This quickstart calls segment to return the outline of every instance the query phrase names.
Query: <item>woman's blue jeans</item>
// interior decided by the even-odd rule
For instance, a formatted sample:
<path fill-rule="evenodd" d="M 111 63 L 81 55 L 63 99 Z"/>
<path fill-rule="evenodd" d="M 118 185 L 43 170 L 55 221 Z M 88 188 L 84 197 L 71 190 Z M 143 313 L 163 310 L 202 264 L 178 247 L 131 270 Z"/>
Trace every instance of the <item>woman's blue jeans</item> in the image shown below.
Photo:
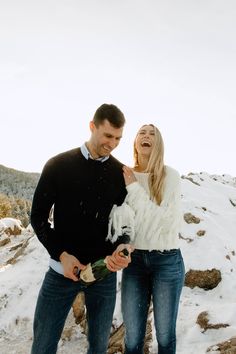
<path fill-rule="evenodd" d="M 144 342 L 148 312 L 151 299 L 153 303 L 154 320 L 156 332 L 156 337 L 158 345 L 158 354 L 176 354 L 176 322 L 181 291 L 183 286 L 185 271 L 181 252 L 178 248 L 173 250 L 161 252 L 157 251 L 135 250 L 132 254 L 132 261 L 127 268 L 123 270 L 122 281 L 122 311 L 125 327 L 125 354 L 143 354 Z"/>
<path fill-rule="evenodd" d="M 44 280 L 39 294 L 35 312 L 34 323 L 34 336 L 31 354 L 52 354 L 56 353 L 58 344 L 67 316 L 75 298 L 80 291 L 85 292 L 85 300 L 88 325 L 88 342 L 89 346 L 87 354 L 105 354 L 107 350 L 116 298 L 116 273 L 112 273 L 100 281 L 86 287 L 79 282 L 75 282 L 61 275 L 49 268 Z"/>

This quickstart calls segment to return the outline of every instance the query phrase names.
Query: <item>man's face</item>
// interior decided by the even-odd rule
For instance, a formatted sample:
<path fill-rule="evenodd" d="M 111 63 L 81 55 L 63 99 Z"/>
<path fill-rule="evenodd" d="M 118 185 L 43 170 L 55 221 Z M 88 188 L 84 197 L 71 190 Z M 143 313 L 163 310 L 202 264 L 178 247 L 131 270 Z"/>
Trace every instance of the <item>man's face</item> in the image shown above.
<path fill-rule="evenodd" d="M 93 158 L 103 157 L 109 155 L 118 145 L 122 136 L 123 128 L 116 128 L 111 125 L 108 120 L 104 120 L 104 123 L 99 125 L 97 128 L 94 123 L 95 122 L 90 122 L 91 137 L 89 143 L 90 153 L 92 154 Z"/>

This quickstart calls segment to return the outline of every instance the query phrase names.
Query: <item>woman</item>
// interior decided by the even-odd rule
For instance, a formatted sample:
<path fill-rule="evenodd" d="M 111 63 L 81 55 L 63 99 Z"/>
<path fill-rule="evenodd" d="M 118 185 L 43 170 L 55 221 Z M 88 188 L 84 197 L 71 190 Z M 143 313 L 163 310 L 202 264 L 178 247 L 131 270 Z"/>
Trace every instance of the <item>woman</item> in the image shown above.
<path fill-rule="evenodd" d="M 178 235 L 181 227 L 182 217 L 180 202 L 181 198 L 180 191 L 180 177 L 177 171 L 163 164 L 164 149 L 162 137 L 158 129 L 152 123 L 141 127 L 137 134 L 134 144 L 134 169 L 123 167 L 127 193 L 125 204 L 113 211 L 113 227 L 121 228 L 129 226 L 127 222 L 128 217 L 134 218 L 130 225 L 131 242 L 135 248 L 131 256 L 131 264 L 123 271 L 122 280 L 122 312 L 125 328 L 125 354 L 143 354 L 144 341 L 148 312 L 151 299 L 153 303 L 154 320 L 158 345 L 158 354 L 176 354 L 176 322 L 180 296 L 184 280 L 184 264 L 178 244 Z M 118 225 L 121 221 L 122 208 L 126 207 L 124 213 L 125 225 Z"/>

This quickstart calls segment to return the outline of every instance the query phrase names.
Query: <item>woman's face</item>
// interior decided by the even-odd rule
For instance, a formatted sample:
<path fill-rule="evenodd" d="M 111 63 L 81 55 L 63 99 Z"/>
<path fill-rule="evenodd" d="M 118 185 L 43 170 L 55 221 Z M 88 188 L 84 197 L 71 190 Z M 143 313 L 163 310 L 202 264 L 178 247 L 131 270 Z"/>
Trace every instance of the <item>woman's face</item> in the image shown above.
<path fill-rule="evenodd" d="M 145 125 L 141 127 L 137 134 L 135 141 L 135 147 L 139 155 L 140 154 L 150 156 L 151 153 L 154 145 L 155 137 L 155 131 L 153 126 L 149 125 Z"/>

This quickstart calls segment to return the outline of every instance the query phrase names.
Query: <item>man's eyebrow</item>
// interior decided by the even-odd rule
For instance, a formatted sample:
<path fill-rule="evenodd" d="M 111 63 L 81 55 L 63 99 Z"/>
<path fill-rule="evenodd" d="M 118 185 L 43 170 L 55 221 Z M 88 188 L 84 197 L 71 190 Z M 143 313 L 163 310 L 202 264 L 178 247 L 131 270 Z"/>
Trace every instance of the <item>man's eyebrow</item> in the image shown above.
<path fill-rule="evenodd" d="M 110 133 L 106 133 L 105 131 L 104 135 L 106 135 L 108 137 L 114 137 L 120 139 L 122 138 L 122 135 L 118 136 L 116 136 Z"/>

